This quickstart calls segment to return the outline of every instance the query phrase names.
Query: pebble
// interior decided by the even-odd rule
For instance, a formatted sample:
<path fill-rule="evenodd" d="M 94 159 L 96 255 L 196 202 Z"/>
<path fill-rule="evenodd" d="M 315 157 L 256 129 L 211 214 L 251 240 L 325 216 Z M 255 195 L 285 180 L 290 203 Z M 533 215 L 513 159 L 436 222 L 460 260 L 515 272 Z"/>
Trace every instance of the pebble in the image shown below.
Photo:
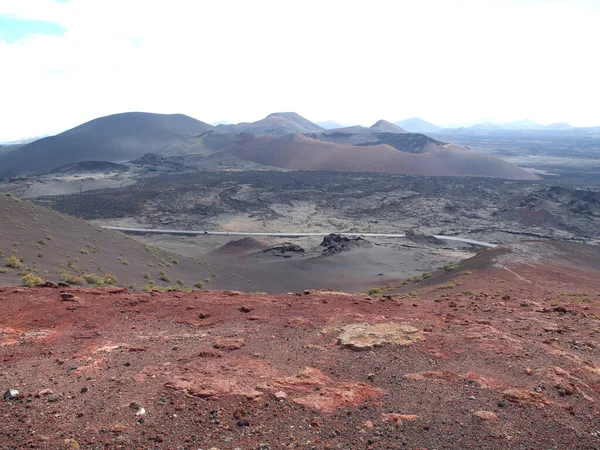
<path fill-rule="evenodd" d="M 481 410 L 474 413 L 473 412 L 473 416 L 479 419 L 486 421 L 493 420 L 497 420 L 498 418 L 497 414 L 493 413 L 495 412 Z"/>
<path fill-rule="evenodd" d="M 40 391 L 39 391 L 37 395 L 40 396 L 52 395 L 53 393 L 54 392 L 50 389 L 44 389 Z"/>
<path fill-rule="evenodd" d="M 18 390 L 10 389 L 4 393 L 3 399 L 9 401 L 7 400 L 12 400 L 18 396 L 19 395 L 19 391 Z"/>

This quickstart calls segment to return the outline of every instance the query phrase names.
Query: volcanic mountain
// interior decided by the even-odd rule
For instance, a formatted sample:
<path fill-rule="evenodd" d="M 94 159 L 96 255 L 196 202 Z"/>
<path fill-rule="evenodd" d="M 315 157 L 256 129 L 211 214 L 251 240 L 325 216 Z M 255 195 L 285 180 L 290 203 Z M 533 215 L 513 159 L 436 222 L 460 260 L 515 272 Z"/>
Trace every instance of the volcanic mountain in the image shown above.
<path fill-rule="evenodd" d="M 407 119 L 394 123 L 398 126 L 410 132 L 427 133 L 431 133 L 436 132 L 441 130 L 441 127 L 417 117 Z"/>
<path fill-rule="evenodd" d="M 316 136 L 295 134 L 276 138 L 249 140 L 232 152 L 237 156 L 261 164 L 297 170 L 325 170 L 349 172 L 370 172 L 438 176 L 481 176 L 514 179 L 536 179 L 533 175 L 515 165 L 489 155 L 475 153 L 465 148 L 452 144 L 447 144 L 436 141 L 432 144 L 426 140 L 424 144 L 430 144 L 425 151 L 401 151 L 388 144 L 370 144 L 358 145 L 340 144 L 321 140 Z M 403 134 L 392 134 L 392 136 L 406 136 Z"/>
<path fill-rule="evenodd" d="M 181 114 L 168 115 L 137 112 L 129 112 L 98 118 L 57 135 L 41 139 L 26 145 L 15 151 L 0 155 L 0 173 L 7 175 L 18 175 L 28 173 L 37 173 L 49 171 L 64 165 L 88 160 L 119 162 L 134 159 L 150 152 L 159 152 L 186 136 L 196 136 L 211 130 L 217 130 L 213 126 Z"/>
<path fill-rule="evenodd" d="M 406 131 L 397 125 L 394 124 L 385 120 L 379 120 L 369 128 L 375 132 L 396 133 L 406 133 Z"/>
<path fill-rule="evenodd" d="M 232 125 L 219 125 L 218 128 L 237 133 L 246 133 L 258 136 L 268 134 L 280 136 L 295 133 L 305 133 L 321 131 L 322 128 L 294 112 L 282 112 L 278 113 L 273 113 L 261 120 L 250 123 L 243 123 Z"/>

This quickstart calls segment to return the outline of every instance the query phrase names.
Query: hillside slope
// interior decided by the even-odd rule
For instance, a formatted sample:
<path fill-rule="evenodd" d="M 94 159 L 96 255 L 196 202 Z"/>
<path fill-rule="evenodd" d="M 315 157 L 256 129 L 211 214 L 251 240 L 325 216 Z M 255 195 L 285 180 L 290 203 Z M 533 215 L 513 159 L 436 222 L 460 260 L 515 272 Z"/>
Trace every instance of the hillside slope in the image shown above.
<path fill-rule="evenodd" d="M 1 228 L 0 237 L 0 285 L 21 283 L 22 274 L 31 273 L 49 281 L 65 281 L 73 284 L 90 285 L 109 274 L 116 276 L 116 285 L 125 286 L 135 285 L 138 289 L 154 281 L 156 285 L 164 287 L 174 285 L 192 287 L 195 283 L 210 280 L 206 287 L 219 286 L 226 280 L 227 286 L 243 287 L 245 280 L 227 279 L 229 273 L 212 266 L 206 261 L 198 261 L 161 249 L 143 244 L 121 233 L 103 229 L 86 221 L 74 218 L 10 196 L 2 195 L 0 199 Z"/>
<path fill-rule="evenodd" d="M 8 448 L 181 448 L 184 441 L 188 448 L 253 449 L 308 448 L 329 449 L 596 449 L 600 367 L 598 250 L 577 244 L 539 243 L 494 249 L 470 260 L 472 266 L 445 271 L 452 283 L 440 279 L 426 286 L 413 283 L 402 296 L 373 290 L 370 295 L 352 295 L 341 292 L 307 291 L 305 295 L 270 295 L 220 291 L 152 294 L 102 289 L 0 288 L 0 359 L 6 369 L 0 376 L 6 396 L 0 407 L 3 417 L 0 446 Z M 579 271 L 555 258 L 562 256 L 584 261 Z M 61 301 L 61 294 L 75 296 L 72 302 Z"/>
<path fill-rule="evenodd" d="M 130 112 L 98 118 L 55 136 L 44 138 L 23 146 L 16 151 L 0 155 L 0 174 L 9 175 L 46 172 L 67 164 L 89 160 L 119 162 L 134 159 L 150 152 L 159 152 L 185 136 L 196 136 L 210 130 L 216 130 L 213 126 L 181 114 L 168 115 L 136 112 Z"/>
<path fill-rule="evenodd" d="M 514 179 L 536 179 L 533 175 L 515 165 L 488 155 L 478 154 L 451 144 L 445 144 L 423 154 L 415 154 L 399 151 L 389 145 L 356 146 L 326 142 L 304 135 L 290 135 L 268 141 L 249 141 L 233 152 L 238 157 L 262 164 L 291 169 L 304 170 L 325 170 L 351 172 L 367 172 L 438 176 L 478 176 Z"/>

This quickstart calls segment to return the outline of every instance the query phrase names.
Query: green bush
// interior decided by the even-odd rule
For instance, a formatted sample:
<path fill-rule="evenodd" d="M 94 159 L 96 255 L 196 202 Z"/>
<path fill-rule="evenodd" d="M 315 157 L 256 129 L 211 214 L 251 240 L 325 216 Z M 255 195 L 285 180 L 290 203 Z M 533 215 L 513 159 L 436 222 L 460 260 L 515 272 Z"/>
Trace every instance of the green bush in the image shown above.
<path fill-rule="evenodd" d="M 373 296 L 380 296 L 381 294 L 381 289 L 379 288 L 371 288 L 367 293 L 368 295 Z"/>
<path fill-rule="evenodd" d="M 194 282 L 194 287 L 198 288 L 199 289 L 203 289 L 204 287 L 204 283 L 200 281 L 195 283 Z"/>
<path fill-rule="evenodd" d="M 26 273 L 21 279 L 24 286 L 29 287 L 33 287 L 37 285 L 42 284 L 44 283 L 44 279 L 32 273 Z"/>
<path fill-rule="evenodd" d="M 84 274 L 82 277 L 88 284 L 93 285 L 100 286 L 104 284 L 102 278 L 97 275 L 93 274 Z"/>
<path fill-rule="evenodd" d="M 162 281 L 167 282 L 171 282 L 172 280 L 166 273 L 166 272 L 162 270 L 160 271 L 159 272 L 159 279 Z"/>
<path fill-rule="evenodd" d="M 5 266 L 10 268 L 14 268 L 17 269 L 22 267 L 22 261 L 18 258 L 14 256 L 5 259 Z"/>
<path fill-rule="evenodd" d="M 105 275 L 102 279 L 103 283 L 105 284 L 112 285 L 116 285 L 118 282 L 118 278 L 115 276 L 111 274 L 105 274 Z"/>

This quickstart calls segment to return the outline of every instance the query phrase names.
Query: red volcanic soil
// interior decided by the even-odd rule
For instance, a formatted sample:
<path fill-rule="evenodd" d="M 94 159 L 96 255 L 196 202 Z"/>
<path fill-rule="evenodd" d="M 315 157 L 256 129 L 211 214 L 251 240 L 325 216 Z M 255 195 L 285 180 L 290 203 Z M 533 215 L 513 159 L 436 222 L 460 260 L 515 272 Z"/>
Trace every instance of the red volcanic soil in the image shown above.
<path fill-rule="evenodd" d="M 600 391 L 600 289 L 597 248 L 573 245 L 527 243 L 523 246 L 490 251 L 441 276 L 434 275 L 427 286 L 412 286 L 413 293 L 402 296 L 371 297 L 332 292 L 310 292 L 300 295 L 254 295 L 223 291 L 140 293 L 118 289 L 4 288 L 0 290 L 0 387 L 19 391 L 15 398 L 0 402 L 0 448 L 268 449 L 303 448 L 328 449 L 594 449 L 600 445 L 598 430 Z M 565 258 L 554 262 L 546 256 Z"/>
<path fill-rule="evenodd" d="M 423 154 L 416 154 L 400 151 L 388 145 L 357 146 L 327 142 L 301 135 L 289 135 L 267 141 L 249 140 L 233 151 L 238 157 L 262 164 L 298 170 L 325 170 L 355 172 L 367 172 L 433 176 L 476 176 L 497 177 L 511 179 L 535 179 L 536 177 L 515 165 L 492 156 L 475 153 L 465 148 L 451 144 L 445 144 Z"/>

